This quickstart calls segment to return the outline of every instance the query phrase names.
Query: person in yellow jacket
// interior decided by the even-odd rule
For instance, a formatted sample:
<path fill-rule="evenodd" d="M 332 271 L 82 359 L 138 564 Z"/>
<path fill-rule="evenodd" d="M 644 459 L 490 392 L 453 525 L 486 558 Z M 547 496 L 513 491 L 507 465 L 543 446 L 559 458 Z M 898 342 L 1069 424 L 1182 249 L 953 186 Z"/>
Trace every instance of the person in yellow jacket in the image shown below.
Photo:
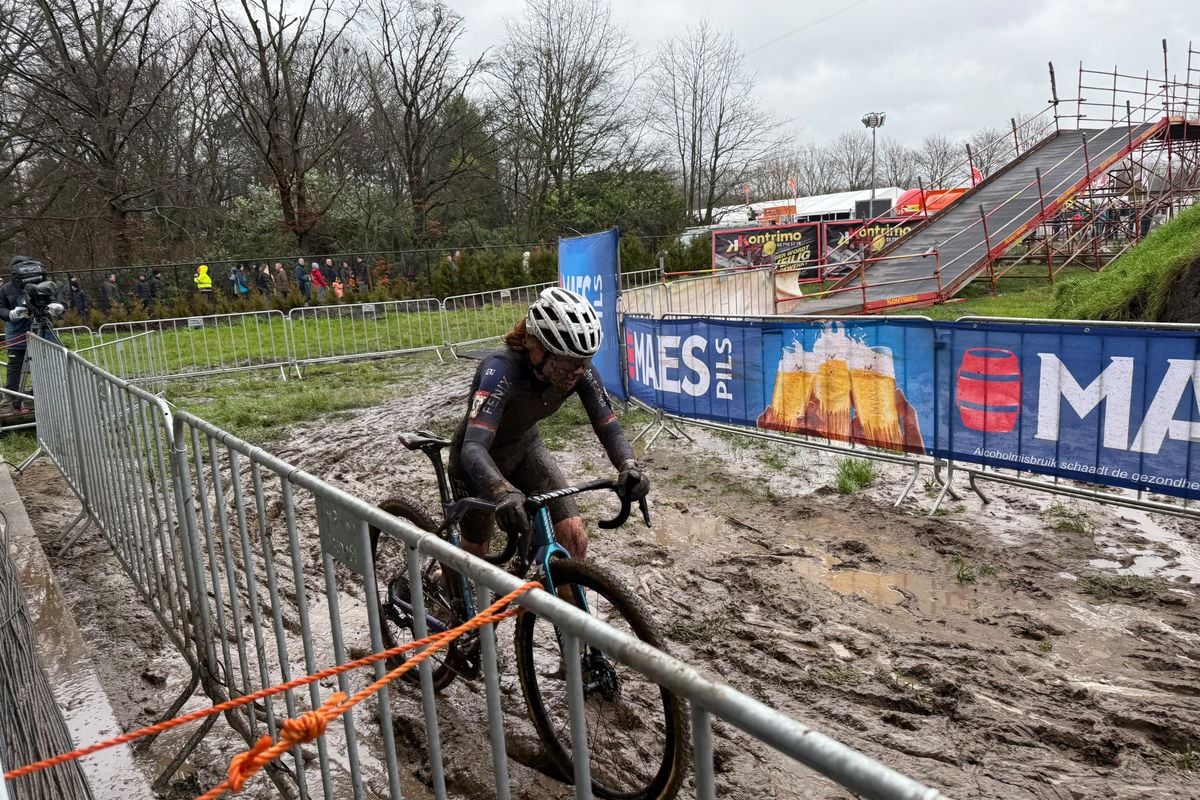
<path fill-rule="evenodd" d="M 209 267 L 205 264 L 200 264 L 197 268 L 193 279 L 197 290 L 205 303 L 212 304 L 213 290 L 212 279 L 209 273 Z"/>

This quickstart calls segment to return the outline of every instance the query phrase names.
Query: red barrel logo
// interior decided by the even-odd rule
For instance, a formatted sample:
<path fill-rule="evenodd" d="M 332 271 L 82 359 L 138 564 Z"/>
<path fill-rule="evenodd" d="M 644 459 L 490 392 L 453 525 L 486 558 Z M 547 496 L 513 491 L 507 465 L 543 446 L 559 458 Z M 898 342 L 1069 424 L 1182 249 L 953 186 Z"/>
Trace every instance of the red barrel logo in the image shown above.
<path fill-rule="evenodd" d="M 964 353 L 957 375 L 957 401 L 961 419 L 965 428 L 991 433 L 1008 433 L 1014 429 L 1019 415 L 1021 403 L 1021 375 L 1018 357 L 1012 351 L 996 348 L 970 348 Z"/>

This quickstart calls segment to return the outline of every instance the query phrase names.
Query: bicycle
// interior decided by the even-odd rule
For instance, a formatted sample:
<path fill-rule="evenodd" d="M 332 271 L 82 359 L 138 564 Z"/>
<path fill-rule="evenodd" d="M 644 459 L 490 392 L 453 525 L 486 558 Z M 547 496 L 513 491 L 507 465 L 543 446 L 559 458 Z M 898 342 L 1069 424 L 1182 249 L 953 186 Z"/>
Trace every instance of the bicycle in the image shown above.
<path fill-rule="evenodd" d="M 590 645 L 583 644 L 580 653 L 589 740 L 588 747 L 594 795 L 615 800 L 667 800 L 677 793 L 690 762 L 687 706 L 676 696 Z M 556 542 L 547 503 L 554 498 L 594 491 L 611 490 L 621 499 L 621 509 L 615 518 L 597 523 L 603 528 L 617 528 L 629 518 L 633 504 L 618 481 L 598 480 L 525 498 L 532 534 L 521 536 L 501 532 L 502 545 L 485 559 L 492 565 L 509 565 L 509 572 L 523 579 L 532 571 L 548 592 L 568 595 L 577 607 L 661 650 L 665 642 L 639 601 L 611 572 L 593 563 L 575 560 Z M 565 783 L 573 783 L 572 751 L 561 635 L 556 626 L 530 610 L 516 617 L 515 642 L 517 669 L 529 716 L 546 748 L 553 774 Z M 403 433 L 398 439 L 406 449 L 423 452 L 434 465 L 444 520 L 439 524 L 419 506 L 402 497 L 380 503 L 380 508 L 458 546 L 460 518 L 471 509 L 494 511 L 494 504 L 478 498 L 455 497 L 441 455 L 449 440 L 425 432 Z M 388 580 L 380 595 L 384 645 L 389 648 L 415 637 L 406 547 L 379 548 L 380 529 L 370 528 L 377 580 Z M 475 614 L 477 609 L 467 577 L 427 557 L 420 568 L 428 632 L 445 631 Z M 434 688 L 442 691 L 459 677 L 474 681 L 480 674 L 478 638 L 474 635 L 461 637 L 431 659 Z M 631 741 L 609 743 L 602 735 L 632 736 Z M 649 525 L 649 509 L 644 499 L 639 504 L 645 523 Z M 402 655 L 388 662 L 389 669 L 403 662 Z M 407 677 L 419 681 L 415 670 Z"/>

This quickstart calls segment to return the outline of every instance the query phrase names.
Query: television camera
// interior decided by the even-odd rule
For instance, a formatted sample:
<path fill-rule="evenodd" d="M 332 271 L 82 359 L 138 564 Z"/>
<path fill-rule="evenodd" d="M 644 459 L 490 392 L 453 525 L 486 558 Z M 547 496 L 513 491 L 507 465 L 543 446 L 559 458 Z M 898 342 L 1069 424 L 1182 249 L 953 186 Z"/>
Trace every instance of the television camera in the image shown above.
<path fill-rule="evenodd" d="M 13 265 L 11 269 L 11 277 L 13 281 L 23 286 L 28 304 L 26 307 L 31 321 L 34 333 L 51 341 L 58 341 L 53 332 L 52 318 L 61 318 L 65 312 L 64 306 L 56 300 L 59 285 L 48 279 L 48 274 L 44 265 L 35 260 L 24 260 Z"/>

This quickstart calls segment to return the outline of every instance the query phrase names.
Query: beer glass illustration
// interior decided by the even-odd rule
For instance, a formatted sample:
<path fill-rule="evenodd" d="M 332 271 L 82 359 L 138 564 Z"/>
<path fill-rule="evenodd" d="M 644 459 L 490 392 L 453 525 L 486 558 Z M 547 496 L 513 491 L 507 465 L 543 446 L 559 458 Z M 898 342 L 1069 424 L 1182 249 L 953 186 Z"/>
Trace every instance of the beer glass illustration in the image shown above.
<path fill-rule="evenodd" d="M 797 341 L 792 346 L 784 348 L 779 364 L 771 404 L 769 410 L 772 424 L 767 426 L 781 428 L 785 430 L 795 430 L 798 426 L 811 397 L 816 376 L 816 364 L 812 354 L 804 351 L 802 343 Z"/>
<path fill-rule="evenodd" d="M 981 347 L 966 349 L 957 374 L 957 403 L 963 425 L 969 429 L 989 433 L 1008 433 L 1014 429 L 1020 413 L 1022 384 L 1019 358 L 1012 351 L 996 348 Z"/>
<path fill-rule="evenodd" d="M 896 449 L 902 448 L 903 441 L 896 401 L 896 384 L 892 350 L 886 347 L 869 347 L 859 344 L 852 352 L 848 361 L 850 389 L 855 417 L 858 421 L 864 442 L 874 446 Z"/>
<path fill-rule="evenodd" d="M 851 415 L 849 358 L 856 344 L 847 337 L 843 331 L 835 329 L 822 335 L 814 345 L 813 354 L 819 364 L 813 388 L 813 392 L 818 402 L 822 425 L 817 420 L 807 420 L 805 427 L 813 429 L 815 433 L 834 439 L 849 440 Z"/>

